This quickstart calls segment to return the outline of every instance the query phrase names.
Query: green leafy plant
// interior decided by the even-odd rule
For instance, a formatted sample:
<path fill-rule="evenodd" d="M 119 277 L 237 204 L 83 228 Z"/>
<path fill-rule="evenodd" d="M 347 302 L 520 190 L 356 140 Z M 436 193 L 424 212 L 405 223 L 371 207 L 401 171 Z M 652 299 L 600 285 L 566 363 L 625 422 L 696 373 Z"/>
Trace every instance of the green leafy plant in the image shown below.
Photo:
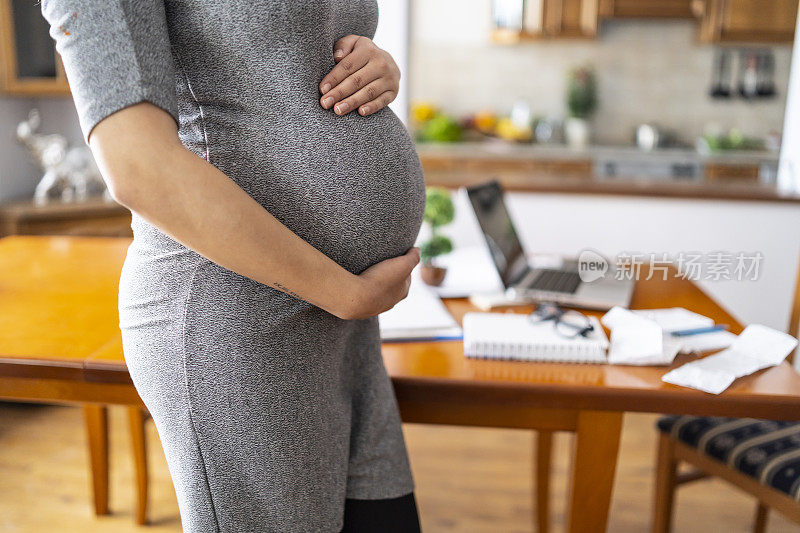
<path fill-rule="evenodd" d="M 589 67 L 578 67 L 570 70 L 568 77 L 567 96 L 567 104 L 568 112 L 570 117 L 586 119 L 590 117 L 596 109 L 597 105 L 597 89 L 595 73 L 593 69 Z"/>
<path fill-rule="evenodd" d="M 441 227 L 451 223 L 454 219 L 455 213 L 455 208 L 448 191 L 442 188 L 428 187 L 426 191 L 426 202 L 423 221 L 430 227 L 430 237 L 421 244 L 421 261 L 427 265 L 431 265 L 434 258 L 443 255 L 452 251 L 453 247 L 452 240 L 438 232 Z"/>

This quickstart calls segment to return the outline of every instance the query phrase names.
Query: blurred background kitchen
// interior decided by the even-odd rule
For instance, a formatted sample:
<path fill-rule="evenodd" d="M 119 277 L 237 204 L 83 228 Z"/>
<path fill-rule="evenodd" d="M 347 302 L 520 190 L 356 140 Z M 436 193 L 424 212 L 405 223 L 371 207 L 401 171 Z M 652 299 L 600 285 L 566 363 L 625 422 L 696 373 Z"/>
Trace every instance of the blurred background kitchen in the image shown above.
<path fill-rule="evenodd" d="M 697 282 L 741 321 L 786 330 L 800 249 L 800 56 L 793 54 L 798 0 L 380 0 L 381 20 L 375 40 L 394 55 L 404 74 L 402 92 L 392 106 L 416 137 L 428 184 L 448 187 L 456 200 L 456 221 L 445 230 L 458 250 L 484 244 L 458 187 L 496 178 L 510 191 L 508 203 L 528 252 L 571 256 L 589 247 L 609 256 L 631 253 L 673 258 L 682 252 L 763 254 L 760 274 L 751 280 L 703 279 Z M 97 175 L 86 153 L 66 81 L 38 5 L 30 0 L 0 0 L 0 234 L 130 235 L 130 213 L 87 185 Z M 429 530 L 497 531 L 529 529 L 528 476 L 515 479 L 521 461 L 530 461 L 527 435 L 498 431 L 478 440 L 468 430 L 411 428 L 406 430 L 423 503 L 438 512 L 422 516 Z M 112 522 L 88 522 L 84 452 L 79 413 L 64 411 L 56 417 L 31 406 L 6 409 L 4 472 L 16 472 L 17 477 L 0 475 L 0 510 L 9 524 L 29 524 L 36 531 L 35 501 L 45 500 L 55 518 L 67 517 L 86 531 L 106 531 Z M 623 457 L 611 520 L 610 531 L 642 531 L 650 511 L 653 423 L 647 416 L 623 436 Z M 719 485 L 687 490 L 675 522 L 677 531 L 712 531 L 750 523 L 750 501 Z M 153 530 L 175 531 L 178 515 L 161 455 L 156 460 Z M 502 495 L 480 510 L 454 493 L 482 494 L 480 454 L 488 447 L 502 451 L 493 465 Z M 114 480 L 121 498 L 127 498 L 131 477 L 123 450 L 112 467 L 127 473 Z M 795 527 L 777 517 L 773 531 L 791 531 Z M 567 469 L 565 453 L 557 459 L 560 475 Z M 125 447 L 125 436 L 113 435 L 114 447 Z M 455 442 L 461 451 L 452 456 L 447 446 Z M 47 447 L 50 436 L 58 435 L 59 445 Z M 48 416 L 49 425 L 38 424 L 35 418 Z M 18 480 L 31 474 L 31 483 L 23 486 Z M 554 505 L 558 523 L 563 502 Z M 115 524 L 123 531 L 130 516 Z"/>
<path fill-rule="evenodd" d="M 673 257 L 687 251 L 763 252 L 763 272 L 756 281 L 700 280 L 701 285 L 742 319 L 785 328 L 798 252 L 800 213 L 792 133 L 783 126 L 793 111 L 790 84 L 797 2 L 792 0 L 471 0 L 412 3 L 408 13 L 408 59 L 406 70 L 409 104 L 408 124 L 416 134 L 428 184 L 456 187 L 496 177 L 512 191 L 510 202 L 528 251 L 568 255 L 589 247 L 611 256 L 624 252 Z M 474 225 L 463 217 L 452 231 L 458 246 L 479 244 Z M 754 294 L 765 294 L 765 299 L 754 301 Z"/>

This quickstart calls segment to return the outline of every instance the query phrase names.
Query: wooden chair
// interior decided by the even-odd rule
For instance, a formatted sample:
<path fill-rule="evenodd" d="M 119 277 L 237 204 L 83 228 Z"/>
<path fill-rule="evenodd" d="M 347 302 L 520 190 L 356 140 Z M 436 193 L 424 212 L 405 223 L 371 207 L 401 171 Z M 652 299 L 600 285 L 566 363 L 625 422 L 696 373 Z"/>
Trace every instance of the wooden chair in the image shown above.
<path fill-rule="evenodd" d="M 765 532 L 769 509 L 775 509 L 800 525 L 800 414 L 797 422 L 780 422 L 748 419 L 678 416 L 663 417 L 657 424 L 660 431 L 657 458 L 653 533 L 666 533 L 670 532 L 675 489 L 680 485 L 711 477 L 723 479 L 755 497 L 757 502 L 753 531 L 759 533 Z M 799 271 L 788 332 L 797 338 L 800 323 L 800 275 Z M 692 471 L 678 473 L 678 467 L 681 462 L 691 465 Z"/>

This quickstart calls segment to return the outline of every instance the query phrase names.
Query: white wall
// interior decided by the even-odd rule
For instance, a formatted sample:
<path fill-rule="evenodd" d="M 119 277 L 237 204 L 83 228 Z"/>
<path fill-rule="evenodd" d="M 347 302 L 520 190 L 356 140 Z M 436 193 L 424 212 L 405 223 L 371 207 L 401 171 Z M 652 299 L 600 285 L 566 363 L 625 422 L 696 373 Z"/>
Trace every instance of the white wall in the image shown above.
<path fill-rule="evenodd" d="M 399 93 L 394 102 L 389 107 L 406 123 L 409 98 L 408 94 L 409 10 L 409 1 L 391 0 L 378 0 L 379 10 L 379 22 L 374 41 L 382 48 L 391 54 L 401 71 L 401 84 Z"/>
<path fill-rule="evenodd" d="M 576 256 L 583 248 L 592 248 L 612 258 L 621 252 L 677 254 L 681 252 L 761 252 L 764 257 L 760 277 L 754 281 L 702 281 L 701 287 L 743 323 L 760 323 L 785 331 L 788 323 L 800 251 L 800 205 L 756 202 L 668 199 L 588 195 L 509 193 L 508 198 L 509 207 L 527 252 Z M 456 246 L 482 245 L 483 241 L 469 206 L 462 196 L 456 196 L 458 219 L 445 231 L 453 236 Z"/>
<path fill-rule="evenodd" d="M 794 53 L 791 65 L 791 76 L 788 91 L 784 127 L 784 136 L 781 151 L 778 179 L 779 186 L 783 189 L 800 192 L 800 39 L 796 39 L 794 47 Z M 800 35 L 800 17 L 798 17 L 797 30 L 797 35 Z"/>

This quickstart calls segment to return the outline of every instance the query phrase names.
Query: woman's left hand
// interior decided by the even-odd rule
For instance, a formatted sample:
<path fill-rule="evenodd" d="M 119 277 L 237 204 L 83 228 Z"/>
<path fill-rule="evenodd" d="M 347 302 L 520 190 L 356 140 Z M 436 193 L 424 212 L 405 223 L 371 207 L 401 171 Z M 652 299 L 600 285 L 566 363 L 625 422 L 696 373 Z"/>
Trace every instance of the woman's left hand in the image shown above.
<path fill-rule="evenodd" d="M 323 108 L 328 109 L 332 108 L 337 115 L 344 115 L 356 108 L 361 116 L 373 114 L 393 101 L 397 95 L 399 89 L 400 71 L 390 54 L 376 46 L 372 40 L 363 36 L 349 35 L 334 43 L 334 59 L 337 64 L 321 81 L 319 89 L 322 94 L 320 101 Z"/>

